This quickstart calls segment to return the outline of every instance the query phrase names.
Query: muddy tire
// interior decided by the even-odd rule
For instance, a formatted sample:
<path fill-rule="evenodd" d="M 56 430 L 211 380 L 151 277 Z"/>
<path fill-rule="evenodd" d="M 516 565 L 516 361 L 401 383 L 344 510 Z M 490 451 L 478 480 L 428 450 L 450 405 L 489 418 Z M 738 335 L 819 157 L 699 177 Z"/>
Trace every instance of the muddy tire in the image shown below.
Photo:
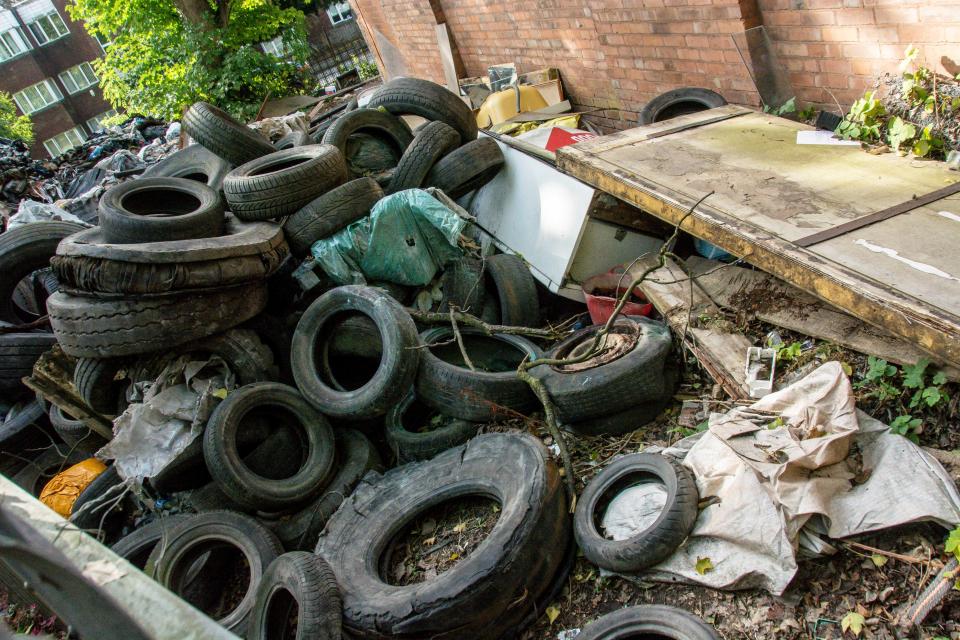
<path fill-rule="evenodd" d="M 213 511 L 196 515 L 179 524 L 171 531 L 169 544 L 156 547 L 147 562 L 148 573 L 163 586 L 189 601 L 202 610 L 211 608 L 220 596 L 223 587 L 217 553 L 227 547 L 237 550 L 243 555 L 249 571 L 249 583 L 239 603 L 231 610 L 217 619 L 220 625 L 238 635 L 245 635 L 251 619 L 256 593 L 266 569 L 283 552 L 280 543 L 272 533 L 249 516 L 225 511 Z M 211 554 L 195 577 L 193 570 L 197 560 L 206 553 Z"/>
<path fill-rule="evenodd" d="M 497 323 L 508 326 L 540 327 L 540 310 L 536 284 L 526 263 L 520 258 L 511 254 L 497 254 L 486 259 L 487 299 L 496 299 Z"/>
<path fill-rule="evenodd" d="M 334 514 L 342 503 L 351 493 L 360 480 L 368 471 L 381 469 L 381 460 L 373 444 L 361 432 L 351 429 L 337 429 L 335 434 L 338 460 L 336 473 L 320 495 L 312 502 L 298 511 L 273 517 L 264 517 L 262 522 L 276 534 L 288 551 L 297 550 L 313 550 L 316 546 L 318 538 L 330 517 Z"/>
<path fill-rule="evenodd" d="M 31 321 L 36 318 L 22 317 L 13 302 L 14 292 L 19 282 L 33 272 L 47 267 L 61 240 L 86 228 L 80 224 L 68 222 L 36 222 L 0 234 L 0 271 L 3 275 L 0 285 L 0 321 L 16 325 Z"/>
<path fill-rule="evenodd" d="M 638 325 L 639 337 L 631 350 L 613 361 L 586 370 L 566 372 L 547 365 L 532 368 L 530 372 L 545 385 L 557 408 L 559 419 L 565 423 L 573 423 L 627 410 L 639 403 L 645 403 L 663 399 L 666 386 L 665 361 L 672 347 L 669 329 L 662 323 L 641 317 L 617 318 L 614 327 L 632 334 L 635 330 L 634 325 Z M 576 348 L 590 342 L 601 325 L 594 325 L 577 331 L 552 349 L 547 358 L 564 358 Z"/>
<path fill-rule="evenodd" d="M 428 461 L 401 466 L 381 476 L 370 473 L 332 518 L 320 538 L 316 553 L 327 560 L 339 579 L 344 601 L 344 628 L 353 638 L 430 637 L 438 640 L 457 638 L 496 638 L 523 619 L 540 594 L 547 590 L 563 559 L 569 535 L 561 477 L 541 442 L 526 434 L 485 434 Z M 495 496 L 501 507 L 499 518 L 482 544 L 459 563 L 431 580 L 405 586 L 391 586 L 380 576 L 379 557 L 394 535 L 416 515 L 431 506 L 469 495 Z"/>
<path fill-rule="evenodd" d="M 245 386 L 232 392 L 217 407 L 211 416 L 204 433 L 203 450 L 207 467 L 213 478 L 232 500 L 249 508 L 267 511 L 288 508 L 308 501 L 323 489 L 331 471 L 334 459 L 334 442 L 333 431 L 323 415 L 317 411 L 293 388 L 276 383 L 258 383 Z M 292 476 L 280 478 L 267 478 L 250 468 L 243 460 L 237 446 L 237 436 L 246 413 L 261 407 L 280 408 L 298 422 L 302 441 L 299 470 Z"/>
<path fill-rule="evenodd" d="M 51 333 L 5 333 L 0 335 L 0 393 L 4 398 L 8 398 L 29 393 L 28 389 L 22 384 L 22 378 L 31 376 L 34 365 L 41 355 L 56 344 L 56 338 Z"/>
<path fill-rule="evenodd" d="M 52 427 L 69 448 L 83 454 L 92 455 L 107 443 L 104 438 L 94 431 L 82 420 L 77 420 L 63 412 L 60 407 L 52 405 L 49 412 L 49 419 Z"/>
<path fill-rule="evenodd" d="M 373 207 L 383 196 L 383 191 L 372 178 L 358 178 L 335 188 L 312 201 L 288 218 L 284 224 L 284 229 L 291 251 L 296 257 L 308 256 L 312 244 L 318 240 L 328 237 L 355 221 L 368 215 Z"/>
<path fill-rule="evenodd" d="M 123 406 L 127 404 L 124 395 L 130 381 L 126 376 L 118 381 L 117 376 L 129 363 L 124 359 L 113 359 L 79 358 L 74 369 L 73 382 L 79 394 L 95 411 L 108 416 L 118 415 L 121 411 Z"/>
<path fill-rule="evenodd" d="M 678 462 L 666 456 L 640 453 L 622 456 L 610 464 L 589 482 L 578 501 L 574 518 L 574 531 L 577 543 L 588 560 L 602 568 L 617 572 L 634 573 L 655 565 L 667 558 L 682 544 L 692 530 L 698 514 L 698 491 L 692 474 Z M 604 502 L 612 498 L 612 494 L 626 487 L 633 477 L 655 478 L 665 487 L 667 495 L 665 506 L 656 521 L 648 527 L 625 540 L 618 541 L 605 538 L 597 529 L 596 520 Z"/>
<path fill-rule="evenodd" d="M 420 352 L 416 347 L 419 342 L 414 322 L 404 308 L 387 294 L 375 288 L 351 285 L 336 288 L 326 293 L 312 303 L 300 319 L 293 336 L 291 365 L 297 386 L 306 398 L 326 415 L 357 420 L 381 416 L 404 397 L 413 382 L 420 359 Z M 333 319 L 340 314 L 363 314 L 376 324 L 382 343 L 382 358 L 372 378 L 360 387 L 349 391 L 341 390 L 331 376 L 321 373 L 329 370 L 327 363 L 329 356 L 328 332 Z"/>
<path fill-rule="evenodd" d="M 416 379 L 416 395 L 426 404 L 444 415 L 475 422 L 488 422 L 511 412 L 526 412 L 538 407 L 537 400 L 529 386 L 518 377 L 515 368 L 525 357 L 532 360 L 542 357 L 540 349 L 523 337 L 505 334 L 485 335 L 479 330 L 460 328 L 466 349 L 478 370 L 472 372 L 464 362 L 458 344 L 449 342 L 453 337 L 452 328 L 438 327 L 421 333 L 421 343 L 428 345 L 440 343 L 435 347 L 424 349 Z M 482 358 L 497 361 L 499 370 L 491 371 L 484 367 Z M 499 362 L 509 361 L 512 367 L 500 367 Z"/>
<path fill-rule="evenodd" d="M 395 115 L 372 108 L 361 108 L 346 113 L 333 122 L 323 135 L 323 143 L 332 145 L 338 148 L 344 156 L 348 157 L 347 143 L 350 136 L 359 133 L 371 134 L 389 142 L 396 152 L 397 157 L 401 157 L 413 139 L 413 135 L 405 122 Z"/>
<path fill-rule="evenodd" d="M 687 87 L 672 90 L 656 96 L 643 107 L 638 115 L 638 123 L 644 125 L 658 122 L 682 115 L 706 110 L 726 105 L 727 101 L 719 94 L 708 89 Z"/>
<path fill-rule="evenodd" d="M 485 300 L 485 285 L 484 276 L 485 266 L 483 261 L 469 256 L 464 257 L 447 265 L 441 277 L 442 298 L 439 309 L 440 312 L 446 313 L 454 306 L 461 311 L 475 315 L 479 315 L 483 308 Z"/>
<path fill-rule="evenodd" d="M 429 120 L 444 122 L 458 132 L 461 145 L 477 138 L 478 130 L 476 120 L 470 108 L 456 95 L 441 85 L 422 79 L 403 77 L 389 81 L 376 91 L 367 105 L 370 109 L 382 107 L 394 115 L 416 115 Z"/>
<path fill-rule="evenodd" d="M 113 552 L 125 559 L 138 568 L 142 570 L 146 567 L 147 560 L 158 544 L 168 544 L 170 539 L 170 532 L 179 524 L 192 516 L 185 514 L 172 514 L 165 516 L 159 517 L 135 530 L 115 543 L 111 548 Z"/>
<path fill-rule="evenodd" d="M 232 165 L 237 166 L 273 152 L 274 148 L 266 138 L 237 121 L 224 111 L 208 103 L 198 102 L 189 108 L 182 121 L 184 131 L 197 142 Z"/>
<path fill-rule="evenodd" d="M 435 164 L 425 179 L 425 185 L 439 188 L 452 199 L 457 199 L 481 187 L 494 178 L 503 166 L 504 157 L 496 141 L 486 136 L 471 141 L 446 155 Z"/>
<path fill-rule="evenodd" d="M 415 394 L 410 394 L 398 405 L 392 408 L 386 419 L 386 439 L 399 464 L 430 459 L 446 450 L 464 443 L 477 434 L 483 423 L 452 419 L 442 426 L 425 431 L 416 431 L 409 429 L 410 410 L 416 401 Z"/>
<path fill-rule="evenodd" d="M 48 300 L 51 326 L 64 352 L 75 357 L 102 358 L 133 355 L 163 350 L 228 329 L 254 316 L 264 309 L 267 301 L 266 288 L 261 282 L 202 293 L 151 298 L 126 298 L 107 300 L 81 298 L 58 292 Z"/>
<path fill-rule="evenodd" d="M 294 213 L 322 194 L 343 183 L 347 177 L 347 170 L 343 156 L 336 148 L 329 145 L 310 145 L 272 153 L 235 168 L 224 180 L 224 192 L 231 211 L 241 220 L 250 221 L 273 219 Z"/>
<path fill-rule="evenodd" d="M 269 565 L 258 588 L 250 626 L 247 635 L 248 640 L 266 640 L 283 637 L 298 640 L 339 640 L 341 636 L 341 622 L 342 600 L 336 577 L 329 565 L 321 558 L 310 552 L 295 551 L 280 556 Z M 289 617 L 293 610 L 296 605 L 297 619 L 295 632 L 290 636 Z"/>
<path fill-rule="evenodd" d="M 218 192 L 222 189 L 223 180 L 232 168 L 231 164 L 199 144 L 195 144 L 174 153 L 158 163 L 151 166 L 142 174 L 142 178 L 164 177 L 188 179 L 203 183 Z"/>
<path fill-rule="evenodd" d="M 582 420 L 578 422 L 561 425 L 566 429 L 578 435 L 587 436 L 609 435 L 618 436 L 637 430 L 657 419 L 673 402 L 673 395 L 680 377 L 679 367 L 673 363 L 668 363 L 664 371 L 665 381 L 665 389 L 662 397 L 652 401 L 638 403 L 626 410 L 611 414 Z"/>
<path fill-rule="evenodd" d="M 662 638 L 668 640 L 721 640 L 719 635 L 703 621 L 684 610 L 664 605 L 639 605 L 618 610 L 603 616 L 586 626 L 577 637 L 578 640 L 627 640 L 631 638 Z"/>
<path fill-rule="evenodd" d="M 99 225 L 106 240 L 111 243 L 124 244 L 163 241 L 178 241 L 219 236 L 223 234 L 225 220 L 223 201 L 218 193 L 204 184 L 183 178 L 155 177 L 128 181 L 108 189 L 99 202 Z"/>
<path fill-rule="evenodd" d="M 293 131 L 280 138 L 274 145 L 274 150 L 280 151 L 313 144 L 313 140 L 308 133 L 301 131 Z"/>
<path fill-rule="evenodd" d="M 456 131 L 442 122 L 430 122 L 423 126 L 418 132 L 412 143 L 406 150 L 398 163 L 386 193 L 390 194 L 407 189 L 419 188 L 423 185 L 427 175 L 438 160 L 457 148 L 459 139 Z"/>

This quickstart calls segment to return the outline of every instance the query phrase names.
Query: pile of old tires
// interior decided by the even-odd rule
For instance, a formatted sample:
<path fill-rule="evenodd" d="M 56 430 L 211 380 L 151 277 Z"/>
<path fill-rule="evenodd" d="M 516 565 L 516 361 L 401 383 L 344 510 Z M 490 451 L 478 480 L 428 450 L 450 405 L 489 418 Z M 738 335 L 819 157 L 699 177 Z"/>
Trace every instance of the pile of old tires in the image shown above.
<path fill-rule="evenodd" d="M 36 496 L 57 471 L 95 454 L 107 441 L 85 421 L 35 398 L 18 382 L 55 343 L 73 364 L 73 389 L 94 415 L 117 417 L 174 361 L 218 358 L 237 382 L 221 392 L 209 418 L 193 426 L 200 435 L 132 493 L 112 465 L 86 486 L 73 503 L 73 523 L 98 536 L 119 554 L 235 633 L 252 639 L 288 637 L 421 638 L 515 638 L 562 590 L 579 546 L 590 561 L 615 571 L 638 571 L 660 561 L 688 534 L 696 516 L 696 488 L 685 469 L 659 456 L 624 457 L 613 462 L 589 484 L 572 519 L 560 470 L 544 443 L 525 431 L 489 432 L 486 427 L 543 410 L 536 396 L 516 374 L 520 363 L 580 355 L 593 344 L 598 326 L 583 327 L 556 344 L 465 324 L 417 324 L 403 287 L 352 285 L 300 292 L 292 275 L 312 244 L 366 215 L 385 193 L 433 185 L 456 199 L 492 179 L 504 161 L 495 142 L 478 138 L 473 116 L 457 96 L 427 81 L 402 78 L 383 85 L 366 108 L 348 110 L 312 138 L 296 133 L 273 144 L 213 106 L 198 102 L 185 115 L 183 128 L 197 143 L 157 164 L 144 177 L 111 188 L 100 201 L 100 225 L 86 230 L 67 223 L 35 223 L 0 236 L 0 268 L 9 276 L 0 290 L 0 320 L 18 329 L 0 333 L 0 391 L 22 402 L 0 429 L 0 450 L 28 460 L 3 471 Z M 666 325 L 646 318 L 619 318 L 597 357 L 569 366 L 538 366 L 531 371 L 552 396 L 562 428 L 581 436 L 633 431 L 658 415 L 672 397 L 678 378 Z M 483 542 L 453 567 L 420 583 L 398 586 L 386 580 L 385 556 L 403 529 L 434 506 L 474 496 L 494 500 L 498 517 Z M 436 310 L 451 318 L 461 311 L 503 328 L 542 326 L 538 289 L 527 265 L 515 255 L 472 255 L 444 266 Z M 613 492 L 638 478 L 657 479 L 668 493 L 662 518 L 628 540 L 609 541 L 597 531 L 597 518 Z M 401 115 L 427 119 L 414 132 Z"/>

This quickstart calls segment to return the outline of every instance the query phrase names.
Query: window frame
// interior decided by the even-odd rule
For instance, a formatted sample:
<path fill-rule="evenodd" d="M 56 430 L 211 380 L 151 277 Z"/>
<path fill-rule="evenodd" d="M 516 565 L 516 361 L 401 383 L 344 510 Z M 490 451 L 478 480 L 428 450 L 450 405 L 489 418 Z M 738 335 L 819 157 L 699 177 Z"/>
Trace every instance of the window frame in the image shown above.
<path fill-rule="evenodd" d="M 341 1 L 327 8 L 326 12 L 333 26 L 339 25 L 355 18 L 351 5 L 347 2 Z M 350 15 L 344 16 L 344 10 Z"/>
<path fill-rule="evenodd" d="M 29 52 L 33 47 L 19 26 L 15 26 L 0 32 L 0 63 L 6 62 L 12 60 Z M 3 57 L 4 55 L 3 47 L 8 45 L 2 39 L 9 34 L 14 34 L 24 48 L 21 50 L 7 57 Z"/>
<path fill-rule="evenodd" d="M 58 77 L 69 95 L 74 95 L 98 84 L 99 79 L 90 61 L 84 61 L 59 73 Z M 74 72 L 78 72 L 86 84 L 82 85 L 78 84 L 74 76 Z M 92 82 L 84 69 L 89 69 L 89 72 L 93 79 Z M 65 78 L 75 85 L 71 88 Z"/>
<path fill-rule="evenodd" d="M 51 158 L 55 158 L 80 145 L 87 140 L 87 136 L 83 129 L 78 125 L 64 131 L 44 141 L 43 144 L 48 154 L 50 154 Z M 66 148 L 61 148 L 60 144 L 55 142 L 57 138 L 64 136 L 68 142 L 73 142 L 70 138 L 70 133 L 75 133 L 79 141 Z M 51 145 L 55 145 L 56 154 L 51 149 Z"/>
<path fill-rule="evenodd" d="M 54 6 L 53 10 L 34 18 L 26 25 L 37 43 L 41 47 L 56 41 L 70 34 L 70 30 L 65 21 Z M 46 20 L 50 20 L 50 26 L 56 26 L 51 17 L 55 15 L 58 22 L 63 27 L 64 31 L 56 36 L 51 38 L 41 26 L 41 21 Z M 38 28 L 45 39 L 41 41 L 37 30 Z M 59 28 L 53 30 L 59 33 Z M 37 29 L 33 28 L 37 24 Z"/>
<path fill-rule="evenodd" d="M 25 115 L 31 115 L 44 110 L 62 101 L 64 97 L 56 83 L 50 78 L 45 78 L 44 80 L 24 88 L 14 93 L 13 97 L 16 104 Z M 37 108 L 33 108 L 29 101 L 29 96 L 25 93 L 30 90 L 38 87 L 44 85 L 55 99 Z M 24 100 L 28 103 L 30 110 L 25 109 L 20 97 L 23 96 Z"/>
<path fill-rule="evenodd" d="M 96 135 L 96 134 L 106 130 L 106 129 L 102 124 L 102 120 L 115 116 L 117 113 L 116 109 L 111 109 L 91 118 L 84 123 L 92 135 Z M 93 126 L 94 121 L 101 125 L 99 129 L 98 129 Z"/>

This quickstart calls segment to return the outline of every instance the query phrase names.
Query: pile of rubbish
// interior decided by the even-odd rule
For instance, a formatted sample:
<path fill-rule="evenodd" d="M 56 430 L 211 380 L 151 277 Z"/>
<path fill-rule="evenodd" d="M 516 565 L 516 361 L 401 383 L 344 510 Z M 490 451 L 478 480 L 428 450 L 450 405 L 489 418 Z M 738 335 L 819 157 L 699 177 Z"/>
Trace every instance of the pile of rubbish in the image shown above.
<path fill-rule="evenodd" d="M 529 267 L 519 256 L 496 252 L 459 201 L 495 178 L 505 162 L 497 142 L 478 134 L 476 116 L 456 95 L 431 82 L 401 77 L 378 88 L 364 107 L 351 104 L 321 123 L 290 116 L 250 129 L 206 102 L 191 106 L 181 126 L 196 143 L 174 153 L 179 126 L 128 131 L 151 141 L 134 154 L 117 137 L 76 155 L 84 161 L 58 203 L 66 217 L 22 208 L 0 240 L 0 414 L 0 472 L 238 636 L 274 639 L 295 625 L 297 637 L 514 638 L 532 624 L 566 585 L 578 551 L 606 572 L 703 583 L 720 588 L 762 587 L 778 594 L 795 574 L 797 546 L 813 547 L 817 535 L 843 536 L 921 519 L 947 524 L 960 520 L 960 498 L 938 464 L 905 439 L 855 413 L 849 383 L 839 366 L 827 365 L 784 391 L 710 419 L 708 430 L 670 449 L 612 459 L 576 499 L 560 432 L 546 441 L 504 423 L 542 411 L 570 437 L 626 434 L 656 419 L 673 399 L 681 373 L 669 326 L 640 304 L 597 325 L 548 317 Z M 454 566 L 411 582 L 393 567 L 397 535 L 432 506 L 469 496 L 493 498 L 496 516 L 485 540 Z M 578 639 L 611 638 L 618 628 L 650 634 L 676 628 L 693 640 L 718 638 L 705 622 L 675 607 L 645 606 L 617 610 L 582 629 Z M 898 467 L 921 461 L 930 472 L 912 477 L 913 511 L 906 517 L 874 512 L 863 493 L 886 490 Z M 827 483 L 853 483 L 847 455 L 855 448 L 881 460 L 843 506 L 829 501 Z M 820 501 L 795 505 L 807 485 L 798 470 L 822 470 Z M 695 555 L 738 558 L 704 579 Z M 745 523 L 736 513 L 748 496 L 755 513 Z M 45 179 L 55 183 L 72 170 L 65 161 Z M 297 606 L 297 618 L 276 617 L 279 607 Z M 739 539 L 721 537 L 739 526 Z"/>

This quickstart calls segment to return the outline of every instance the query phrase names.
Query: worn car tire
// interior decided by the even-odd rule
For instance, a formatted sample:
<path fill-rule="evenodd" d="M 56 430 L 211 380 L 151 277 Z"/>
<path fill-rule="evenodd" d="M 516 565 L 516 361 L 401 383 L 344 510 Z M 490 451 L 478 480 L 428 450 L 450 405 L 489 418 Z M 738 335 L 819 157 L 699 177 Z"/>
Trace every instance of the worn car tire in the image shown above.
<path fill-rule="evenodd" d="M 563 424 L 563 428 L 581 436 L 615 435 L 622 435 L 638 429 L 656 420 L 664 410 L 672 404 L 673 397 L 680 375 L 678 366 L 669 362 L 664 371 L 665 381 L 665 387 L 663 396 L 655 400 L 637 403 L 625 410 L 611 414 L 588 418 L 575 423 Z"/>
<path fill-rule="evenodd" d="M 357 420 L 381 416 L 404 397 L 413 382 L 420 359 L 420 352 L 416 347 L 419 343 L 415 324 L 404 308 L 386 293 L 373 287 L 350 285 L 336 288 L 326 293 L 312 303 L 300 319 L 293 336 L 291 365 L 297 386 L 307 399 L 326 415 Z M 380 334 L 382 347 L 382 357 L 376 372 L 368 382 L 357 389 L 346 391 L 337 389 L 331 377 L 322 373 L 329 356 L 326 332 L 332 319 L 341 314 L 362 314 L 374 321 Z"/>
<path fill-rule="evenodd" d="M 645 104 L 638 115 L 638 123 L 644 125 L 658 122 L 682 115 L 706 110 L 726 105 L 727 101 L 716 92 L 702 88 L 685 87 L 672 90 L 658 95 Z"/>
<path fill-rule="evenodd" d="M 327 145 L 309 145 L 272 153 L 239 166 L 229 173 L 224 181 L 224 192 L 231 211 L 241 220 L 250 221 L 277 218 L 294 213 L 322 194 L 343 183 L 348 176 L 344 158 L 337 148 Z"/>
<path fill-rule="evenodd" d="M 559 472 L 541 443 L 528 434 L 484 434 L 429 461 L 400 466 L 380 476 L 370 473 L 329 521 L 315 551 L 329 562 L 339 579 L 344 599 L 344 626 L 351 636 L 361 638 L 496 638 L 522 620 L 542 592 L 546 591 L 564 557 L 569 537 L 564 495 Z M 387 585 L 380 572 L 380 557 L 395 535 L 426 508 L 469 495 L 491 496 L 501 504 L 500 516 L 485 540 L 467 557 L 435 578 L 404 586 Z"/>
<path fill-rule="evenodd" d="M 460 332 L 467 350 L 478 370 L 472 372 L 464 362 L 458 345 L 450 342 L 453 338 L 452 328 L 438 327 L 421 333 L 421 342 L 426 345 L 441 343 L 435 347 L 424 349 L 416 379 L 416 395 L 426 404 L 444 415 L 475 422 L 489 422 L 506 413 L 528 411 L 538 406 L 537 400 L 529 386 L 518 377 L 515 368 L 499 366 L 511 357 L 517 367 L 524 358 L 532 360 L 542 357 L 541 349 L 523 337 L 505 334 L 486 335 L 480 330 L 461 328 Z M 502 350 L 496 358 L 499 370 L 488 371 L 478 359 L 478 354 L 495 347 Z"/>
<path fill-rule="evenodd" d="M 639 605 L 618 610 L 602 616 L 584 628 L 577 637 L 578 640 L 628 640 L 632 638 L 661 638 L 665 640 L 720 640 L 720 636 L 708 625 L 685 610 L 665 605 Z"/>
<path fill-rule="evenodd" d="M 24 394 L 30 392 L 22 383 L 22 378 L 31 376 L 34 365 L 41 355 L 56 344 L 56 339 L 52 333 L 0 333 L 0 396 L 11 398 L 19 394 Z"/>
<path fill-rule="evenodd" d="M 372 178 L 364 177 L 350 181 L 331 190 L 310 202 L 287 219 L 283 226 L 291 251 L 297 258 L 309 255 L 311 245 L 318 240 L 328 237 L 355 221 L 368 215 L 373 207 L 384 195 L 378 184 Z"/>
<path fill-rule="evenodd" d="M 3 275 L 0 285 L 0 321 L 17 325 L 36 319 L 23 317 L 18 313 L 13 301 L 14 292 L 21 280 L 33 272 L 47 267 L 61 240 L 86 228 L 83 224 L 68 222 L 48 222 L 44 221 L 25 225 L 0 234 L 0 271 Z"/>
<path fill-rule="evenodd" d="M 483 424 L 459 419 L 452 419 L 442 426 L 425 431 L 414 431 L 409 429 L 409 419 L 405 422 L 405 417 L 409 416 L 410 410 L 416 401 L 415 395 L 411 393 L 402 402 L 391 409 L 386 418 L 386 441 L 396 456 L 399 464 L 429 459 L 446 450 L 464 443 L 476 435 Z"/>
<path fill-rule="evenodd" d="M 540 310 L 536 284 L 527 264 L 520 258 L 511 254 L 498 254 L 485 258 L 485 273 L 487 277 L 487 300 L 496 299 L 496 322 L 506 326 L 536 327 L 540 326 Z"/>
<path fill-rule="evenodd" d="M 292 131 L 279 139 L 274 145 L 276 152 L 303 146 L 312 145 L 313 141 L 311 137 L 307 132 L 301 131 Z"/>
<path fill-rule="evenodd" d="M 194 567 L 198 559 L 206 553 L 215 553 L 215 547 L 230 546 L 239 549 L 245 558 L 249 573 L 249 586 L 237 606 L 217 621 L 220 625 L 238 635 L 244 635 L 251 619 L 255 597 L 266 568 L 282 553 L 281 545 L 273 534 L 251 517 L 242 514 L 224 511 L 212 511 L 196 515 L 179 524 L 171 531 L 169 545 L 155 547 L 147 563 L 147 570 L 157 582 L 181 597 L 188 593 L 192 584 L 200 586 L 194 597 L 204 599 L 208 602 L 219 597 L 218 589 L 210 589 L 209 580 L 203 580 L 205 572 L 210 579 L 216 580 L 216 563 L 208 558 L 198 575 L 194 576 Z M 203 610 L 203 606 L 193 601 L 194 605 Z"/>
<path fill-rule="evenodd" d="M 638 340 L 631 350 L 615 360 L 587 370 L 567 372 L 548 365 L 531 368 L 530 374 L 542 381 L 554 402 L 560 420 L 565 423 L 574 423 L 626 410 L 640 403 L 655 401 L 663 397 L 666 379 L 664 373 L 665 360 L 672 347 L 669 329 L 662 323 L 642 317 L 621 317 L 616 320 L 613 328 L 632 333 L 639 330 Z M 602 325 L 594 325 L 577 331 L 554 347 L 546 357 L 553 359 L 565 358 L 576 348 L 590 341 Z"/>
<path fill-rule="evenodd" d="M 149 242 L 138 244 L 105 244 L 102 230 L 95 228 L 79 233 L 62 243 L 50 262 L 64 292 L 87 297 L 110 297 L 114 295 L 148 296 L 188 290 L 222 287 L 260 281 L 276 273 L 290 253 L 282 231 L 276 224 L 264 222 L 245 224 L 227 215 L 224 235 L 218 237 L 170 242 Z"/>
<path fill-rule="evenodd" d="M 424 185 L 439 188 L 452 199 L 457 199 L 482 186 L 494 178 L 503 166 L 504 157 L 496 141 L 489 137 L 484 136 L 469 142 L 438 160 L 426 177 Z"/>
<path fill-rule="evenodd" d="M 235 376 L 239 386 L 274 380 L 277 376 L 277 369 L 272 351 L 252 329 L 235 328 L 227 331 L 186 343 L 153 358 L 140 358 L 138 374 L 140 379 L 154 379 L 174 359 L 184 354 L 194 354 L 197 360 L 212 356 L 219 356 Z"/>
<path fill-rule="evenodd" d="M 216 408 L 210 418 L 204 433 L 203 450 L 208 470 L 227 495 L 236 502 L 249 508 L 267 511 L 288 508 L 308 501 L 323 489 L 331 471 L 334 459 L 334 438 L 332 429 L 324 416 L 311 406 L 296 389 L 277 383 L 264 382 L 244 386 L 230 393 Z M 280 408 L 299 423 L 303 450 L 299 470 L 292 476 L 280 478 L 268 478 L 252 470 L 244 463 L 237 446 L 237 436 L 246 413 L 261 407 Z"/>
<path fill-rule="evenodd" d="M 418 188 L 423 185 L 428 173 L 438 160 L 457 148 L 459 140 L 456 130 L 441 122 L 429 122 L 420 129 L 414 139 L 405 151 L 396 168 L 386 193 L 390 194 L 407 189 Z"/>
<path fill-rule="evenodd" d="M 381 469 L 381 461 L 376 449 L 366 436 L 353 429 L 337 429 L 335 433 L 338 460 L 335 474 L 319 496 L 306 506 L 292 513 L 262 518 L 262 523 L 274 532 L 287 550 L 313 550 L 316 546 L 318 537 L 329 519 L 368 471 Z"/>
<path fill-rule="evenodd" d="M 448 313 L 453 305 L 460 311 L 479 316 L 484 306 L 486 295 L 484 274 L 485 268 L 484 261 L 469 256 L 465 256 L 445 266 L 441 279 L 441 288 L 442 296 L 439 308 L 439 312 Z"/>
<path fill-rule="evenodd" d="M 617 572 L 634 573 L 662 562 L 681 545 L 692 530 L 698 514 L 698 493 L 694 477 L 681 463 L 662 455 L 638 453 L 619 457 L 606 467 L 588 483 L 577 503 L 574 519 L 574 532 L 578 545 L 588 560 L 602 568 Z M 646 529 L 625 540 L 617 541 L 608 539 L 599 533 L 596 522 L 597 516 L 605 500 L 611 498 L 610 494 L 627 487 L 632 476 L 653 477 L 660 481 L 667 490 L 667 501 L 657 520 Z"/>
<path fill-rule="evenodd" d="M 223 234 L 224 226 L 224 209 L 222 200 L 218 193 L 204 184 L 183 178 L 155 177 L 128 181 L 112 187 L 105 192 L 99 203 L 99 225 L 107 242 L 125 244 L 159 241 L 177 241 L 218 236 Z"/>
<path fill-rule="evenodd" d="M 171 514 L 165 516 L 161 516 L 135 530 L 118 541 L 111 547 L 112 551 L 138 568 L 142 570 L 146 567 L 147 560 L 158 544 L 169 544 L 170 534 L 176 526 L 190 518 L 189 514 Z"/>
<path fill-rule="evenodd" d="M 376 91 L 367 105 L 371 109 L 382 107 L 394 115 L 412 114 L 430 120 L 443 122 L 456 130 L 460 137 L 460 143 L 464 144 L 477 138 L 478 129 L 476 120 L 470 108 L 455 94 L 439 84 L 416 78 L 402 77 L 391 80 Z"/>
<path fill-rule="evenodd" d="M 24 450 L 38 450 L 50 444 L 50 437 L 46 423 L 47 410 L 39 400 L 35 399 L 24 403 L 16 414 L 12 416 L 8 413 L 0 423 L 0 453 L 11 453 L 22 457 Z M 9 477 L 15 474 L 21 467 L 23 461 L 18 457 L 0 455 L 0 472 Z"/>
<path fill-rule="evenodd" d="M 200 144 L 193 144 L 168 156 L 159 162 L 151 166 L 142 174 L 142 178 L 165 177 L 189 179 L 203 183 L 218 192 L 222 189 L 223 180 L 232 168 L 231 164 L 218 156 Z"/>
<path fill-rule="evenodd" d="M 76 526 L 103 541 L 111 542 L 116 540 L 121 532 L 127 511 L 133 504 L 133 499 L 127 488 L 120 488 L 122 481 L 114 465 L 110 465 L 87 486 L 79 495 L 73 505 L 70 520 Z M 107 492 L 111 492 L 107 498 L 100 500 Z"/>
<path fill-rule="evenodd" d="M 265 572 L 257 592 L 250 625 L 246 636 L 248 640 L 270 640 L 283 637 L 292 640 L 339 640 L 341 636 L 341 622 L 342 600 L 336 576 L 326 561 L 312 553 L 301 551 L 294 551 L 282 555 L 272 562 Z M 296 610 L 295 630 L 290 628 L 290 618 Z"/>
<path fill-rule="evenodd" d="M 273 152 L 274 148 L 266 138 L 237 121 L 224 111 L 208 103 L 198 102 L 189 108 L 182 121 L 184 131 L 197 142 L 232 165 L 237 166 Z"/>
<path fill-rule="evenodd" d="M 323 143 L 332 145 L 338 148 L 346 159 L 348 155 L 347 143 L 350 136 L 359 133 L 368 133 L 389 142 L 396 152 L 398 158 L 402 155 L 413 139 L 413 135 L 408 125 L 400 118 L 387 112 L 372 108 L 358 108 L 343 115 L 335 120 L 325 132 L 323 136 Z"/>
<path fill-rule="evenodd" d="M 80 396 L 96 411 L 108 416 L 118 415 L 122 408 L 126 403 L 125 392 L 131 381 L 126 376 L 118 381 L 117 376 L 129 363 L 124 359 L 78 358 L 73 375 L 73 382 Z"/>
<path fill-rule="evenodd" d="M 77 297 L 58 292 L 48 300 L 51 326 L 64 353 L 76 357 L 102 358 L 140 354 L 163 350 L 228 329 L 247 320 L 263 310 L 267 302 L 266 287 L 262 282 L 200 293 L 153 298 L 125 298 L 114 300 L 103 300 Z"/>
<path fill-rule="evenodd" d="M 54 430 L 71 449 L 83 454 L 92 455 L 102 447 L 106 442 L 103 437 L 94 431 L 82 420 L 77 420 L 63 412 L 59 406 L 52 405 L 49 412 L 49 420 Z"/>

